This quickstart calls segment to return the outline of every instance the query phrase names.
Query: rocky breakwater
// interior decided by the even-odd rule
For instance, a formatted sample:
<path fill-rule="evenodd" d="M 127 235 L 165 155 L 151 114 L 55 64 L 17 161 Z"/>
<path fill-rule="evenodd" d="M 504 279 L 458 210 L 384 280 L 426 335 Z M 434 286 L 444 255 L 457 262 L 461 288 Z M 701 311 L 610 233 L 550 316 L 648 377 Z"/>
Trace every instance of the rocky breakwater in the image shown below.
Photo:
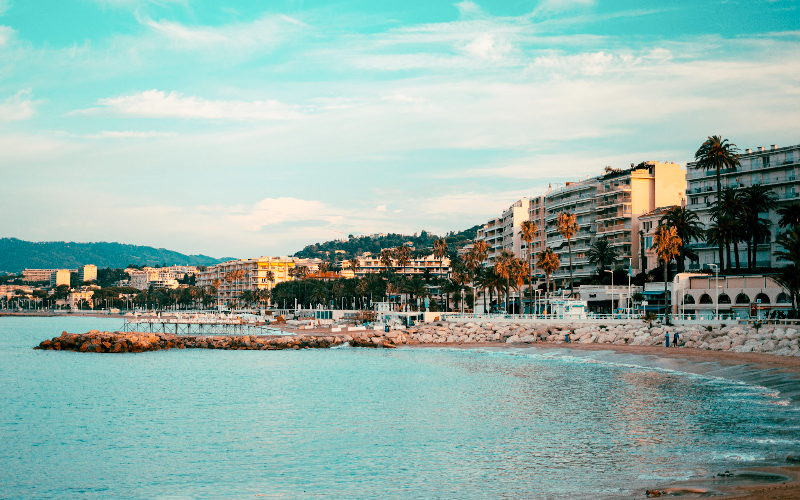
<path fill-rule="evenodd" d="M 160 333 L 118 332 L 103 332 L 93 330 L 87 333 L 75 334 L 63 332 L 61 336 L 41 342 L 35 349 L 104 353 L 142 352 L 171 349 L 273 350 L 319 348 L 328 348 L 349 345 L 357 347 L 392 348 L 405 343 L 416 343 L 404 334 L 397 332 L 359 332 L 353 335 L 333 335 L 241 336 L 182 336 Z"/>
<path fill-rule="evenodd" d="M 572 342 L 646 346 L 664 345 L 667 333 L 672 344 L 675 332 L 679 334 L 679 346 L 710 350 L 741 352 L 755 352 L 786 356 L 800 356 L 798 329 L 769 325 L 758 328 L 746 325 L 736 325 L 715 327 L 650 325 L 640 322 L 619 325 L 575 324 L 554 325 L 542 324 L 498 323 L 447 323 L 425 324 L 409 329 L 408 334 L 411 340 L 424 344 L 449 343 L 482 343 L 491 342 L 520 343 L 549 342 L 562 343 L 568 333 Z"/>

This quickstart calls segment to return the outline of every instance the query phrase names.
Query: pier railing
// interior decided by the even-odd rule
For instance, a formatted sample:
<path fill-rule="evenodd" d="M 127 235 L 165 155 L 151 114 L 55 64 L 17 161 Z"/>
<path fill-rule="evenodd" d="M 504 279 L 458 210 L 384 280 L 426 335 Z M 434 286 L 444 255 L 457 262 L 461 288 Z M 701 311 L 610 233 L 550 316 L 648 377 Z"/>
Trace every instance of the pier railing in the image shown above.
<path fill-rule="evenodd" d="M 153 317 L 137 317 L 135 318 L 126 318 L 123 327 L 123 331 L 128 332 L 159 333 L 167 333 L 177 335 L 213 336 L 262 335 L 275 335 L 280 336 L 293 335 L 293 333 L 281 330 L 264 322 L 256 321 L 246 321 L 230 319 L 184 319 Z"/>

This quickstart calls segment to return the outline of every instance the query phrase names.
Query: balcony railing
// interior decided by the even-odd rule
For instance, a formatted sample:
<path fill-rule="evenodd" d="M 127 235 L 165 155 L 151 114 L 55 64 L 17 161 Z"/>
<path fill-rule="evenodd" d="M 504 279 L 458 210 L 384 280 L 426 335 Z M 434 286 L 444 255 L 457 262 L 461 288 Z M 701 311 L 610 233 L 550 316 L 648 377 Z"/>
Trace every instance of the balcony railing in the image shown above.
<path fill-rule="evenodd" d="M 607 226 L 598 226 L 597 231 L 598 234 L 609 233 L 624 230 L 631 230 L 631 226 L 623 223 L 618 224 Z"/>
<path fill-rule="evenodd" d="M 606 189 L 602 186 L 597 189 L 596 193 L 598 196 L 600 195 L 617 192 L 631 192 L 631 185 L 627 184 L 621 184 L 623 185 L 612 186 Z"/>
<path fill-rule="evenodd" d="M 611 219 L 626 217 L 631 217 L 632 215 L 631 210 L 616 210 L 618 211 L 602 214 L 597 214 L 596 221 L 598 222 Z"/>
<path fill-rule="evenodd" d="M 597 209 L 601 208 L 606 207 L 623 204 L 629 204 L 632 202 L 632 198 L 629 196 L 625 196 L 609 200 L 598 200 L 597 205 Z"/>

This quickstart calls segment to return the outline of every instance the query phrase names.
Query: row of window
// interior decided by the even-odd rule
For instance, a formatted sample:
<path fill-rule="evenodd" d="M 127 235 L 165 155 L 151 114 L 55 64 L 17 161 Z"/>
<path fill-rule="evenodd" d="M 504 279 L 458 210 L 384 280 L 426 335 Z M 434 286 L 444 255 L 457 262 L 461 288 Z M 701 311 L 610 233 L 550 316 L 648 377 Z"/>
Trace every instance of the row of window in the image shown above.
<path fill-rule="evenodd" d="M 744 293 L 739 293 L 736 298 L 736 304 L 750 304 L 751 301 L 748 295 Z M 755 303 L 770 304 L 769 296 L 763 293 L 760 293 L 755 296 Z M 699 304 L 714 304 L 712 297 L 709 294 L 705 293 L 699 298 Z M 718 296 L 718 304 L 731 304 L 731 298 L 727 294 L 723 293 Z M 787 294 L 782 292 L 776 298 L 777 303 L 790 303 L 791 299 Z M 684 295 L 684 304 L 695 304 L 695 298 L 690 294 Z"/>

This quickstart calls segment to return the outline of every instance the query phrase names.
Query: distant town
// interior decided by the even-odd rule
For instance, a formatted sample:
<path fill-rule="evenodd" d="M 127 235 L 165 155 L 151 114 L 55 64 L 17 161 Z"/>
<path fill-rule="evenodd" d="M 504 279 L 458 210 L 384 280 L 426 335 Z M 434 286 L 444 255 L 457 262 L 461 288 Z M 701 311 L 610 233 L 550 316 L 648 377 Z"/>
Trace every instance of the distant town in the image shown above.
<path fill-rule="evenodd" d="M 643 161 L 621 170 L 608 167 L 600 174 L 550 187 L 543 193 L 512 202 L 506 210 L 470 231 L 440 238 L 425 232 L 411 236 L 375 234 L 309 246 L 296 256 L 265 256 L 232 260 L 209 266 L 168 265 L 97 269 L 91 262 L 74 269 L 31 269 L 0 278 L 0 303 L 3 309 L 101 310 L 168 309 L 212 308 L 225 310 L 279 308 L 365 309 L 378 302 L 394 303 L 397 310 L 416 310 L 519 314 L 549 312 L 554 296 L 584 301 L 589 312 L 613 314 L 617 311 L 740 318 L 792 316 L 800 283 L 792 245 L 800 245 L 796 231 L 800 217 L 797 171 L 800 145 L 759 147 L 740 152 L 725 140 L 714 137 L 705 142 L 692 162 L 684 166 L 671 162 Z"/>

